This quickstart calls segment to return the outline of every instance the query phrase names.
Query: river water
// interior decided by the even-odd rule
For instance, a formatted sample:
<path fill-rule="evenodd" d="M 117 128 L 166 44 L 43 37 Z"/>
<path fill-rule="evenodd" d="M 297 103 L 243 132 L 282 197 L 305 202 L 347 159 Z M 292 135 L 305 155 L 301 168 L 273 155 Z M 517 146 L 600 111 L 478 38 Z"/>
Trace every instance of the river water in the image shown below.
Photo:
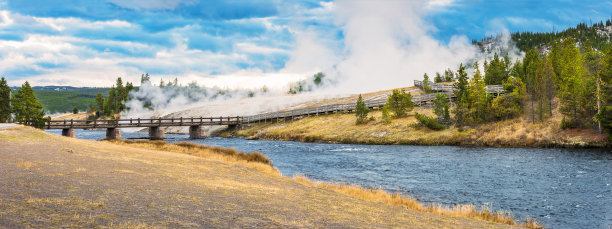
<path fill-rule="evenodd" d="M 391 192 L 399 191 L 425 203 L 439 203 L 448 205 L 465 204 L 486 205 L 495 210 L 511 211 L 515 217 L 522 219 L 528 216 L 534 217 L 548 228 L 612 228 L 612 151 L 608 149 L 541 149 L 466 147 L 442 146 L 395 146 L 307 143 L 284 141 L 250 140 L 235 138 L 222 138 L 212 137 L 202 140 L 190 140 L 187 135 L 166 134 L 169 142 L 190 141 L 200 144 L 235 148 L 240 151 L 250 152 L 257 151 L 267 155 L 283 175 L 290 176 L 301 174 L 313 179 L 325 181 L 334 180 L 369 187 L 382 188 Z M 77 138 L 95 140 L 104 139 L 105 131 L 76 130 Z M 123 138 L 147 137 L 147 133 L 132 132 L 123 132 Z M 47 130 L 51 133 L 61 134 L 61 130 Z"/>

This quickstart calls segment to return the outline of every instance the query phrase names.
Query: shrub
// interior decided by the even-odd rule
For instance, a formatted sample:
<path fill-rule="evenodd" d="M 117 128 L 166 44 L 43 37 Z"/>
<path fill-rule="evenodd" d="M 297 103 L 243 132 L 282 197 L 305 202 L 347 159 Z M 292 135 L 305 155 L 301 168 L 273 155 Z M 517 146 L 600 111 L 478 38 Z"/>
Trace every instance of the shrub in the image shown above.
<path fill-rule="evenodd" d="M 569 129 L 574 128 L 576 127 L 575 123 L 572 120 L 566 119 L 564 116 L 561 121 L 561 128 L 564 129 Z"/>
<path fill-rule="evenodd" d="M 394 112 L 394 117 L 398 118 L 405 117 L 407 116 L 407 112 L 411 111 L 414 107 L 414 103 L 412 101 L 412 97 L 411 93 L 407 93 L 403 90 L 393 90 L 392 94 L 388 96 L 388 100 L 386 104 L 386 106 Z"/>
<path fill-rule="evenodd" d="M 389 109 L 387 105 L 385 104 L 382 109 L 382 118 L 381 118 L 383 123 L 387 124 L 391 123 L 392 118 L 389 112 Z"/>
<path fill-rule="evenodd" d="M 423 125 L 433 130 L 441 130 L 445 128 L 445 126 L 439 123 L 439 121 L 435 118 L 424 115 L 423 114 L 415 113 L 415 116 L 418 121 Z"/>

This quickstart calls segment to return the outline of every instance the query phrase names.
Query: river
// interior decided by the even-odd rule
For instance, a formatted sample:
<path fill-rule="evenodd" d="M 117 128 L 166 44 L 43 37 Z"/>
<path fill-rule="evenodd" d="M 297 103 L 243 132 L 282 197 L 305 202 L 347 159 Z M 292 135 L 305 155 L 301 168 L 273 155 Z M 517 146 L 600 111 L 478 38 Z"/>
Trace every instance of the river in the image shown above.
<path fill-rule="evenodd" d="M 612 228 L 612 151 L 608 149 L 551 149 L 430 146 L 364 145 L 307 143 L 284 141 L 250 140 L 235 138 L 222 138 L 212 137 L 202 140 L 190 140 L 187 135 L 166 134 L 168 142 L 189 141 L 201 144 L 234 148 L 240 151 L 250 152 L 257 151 L 267 155 L 283 175 L 290 176 L 301 174 L 313 179 L 325 181 L 334 180 L 369 187 L 382 188 L 389 191 L 407 194 L 424 203 L 439 203 L 448 205 L 465 204 L 486 205 L 495 210 L 509 211 L 518 218 L 523 219 L 528 216 L 534 217 L 547 228 Z M 93 140 L 104 139 L 105 131 L 75 130 L 77 138 Z M 123 132 L 123 138 L 147 137 L 147 133 L 132 132 Z M 51 133 L 61 134 L 61 130 L 46 130 Z"/>

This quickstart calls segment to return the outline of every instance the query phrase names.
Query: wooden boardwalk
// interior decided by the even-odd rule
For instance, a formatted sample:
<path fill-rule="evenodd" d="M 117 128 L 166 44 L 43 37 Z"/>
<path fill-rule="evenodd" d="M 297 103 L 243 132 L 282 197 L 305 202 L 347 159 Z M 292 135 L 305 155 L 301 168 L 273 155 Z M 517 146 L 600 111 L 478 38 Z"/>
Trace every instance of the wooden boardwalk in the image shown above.
<path fill-rule="evenodd" d="M 221 117 L 204 117 L 141 119 L 88 120 L 53 120 L 45 122 L 44 129 L 62 129 L 63 136 L 70 136 L 74 137 L 74 129 L 90 129 L 107 128 L 107 138 L 112 139 L 121 138 L 119 128 L 149 128 L 149 132 L 151 139 L 164 139 L 164 133 L 160 127 L 169 127 L 190 126 L 190 138 L 204 138 L 202 126 L 210 126 L 227 125 L 231 127 L 245 124 L 299 119 L 310 116 L 322 115 L 336 113 L 349 113 L 354 112 L 356 103 L 353 102 L 349 103 L 327 105 L 284 111 L 271 112 L 247 116 Z M 454 84 L 450 83 L 445 83 L 441 84 L 430 82 L 431 88 L 434 93 L 412 96 L 412 102 L 417 106 L 432 106 L 437 93 L 446 94 L 450 101 L 454 99 Z M 384 95 L 383 98 L 368 100 L 364 101 L 367 107 L 372 110 L 380 109 L 387 101 Z M 486 89 L 488 94 L 496 96 L 504 93 L 503 85 L 487 85 Z M 414 84 L 422 89 L 423 85 L 422 81 L 415 80 Z"/>

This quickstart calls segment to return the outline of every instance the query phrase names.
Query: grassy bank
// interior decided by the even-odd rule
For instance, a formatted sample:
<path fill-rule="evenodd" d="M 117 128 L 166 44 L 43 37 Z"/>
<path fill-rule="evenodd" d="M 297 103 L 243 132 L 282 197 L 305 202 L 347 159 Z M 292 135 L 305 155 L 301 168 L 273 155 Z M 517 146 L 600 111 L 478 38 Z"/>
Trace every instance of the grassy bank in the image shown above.
<path fill-rule="evenodd" d="M 606 136 L 588 128 L 578 129 L 562 130 L 559 125 L 561 118 L 557 111 L 548 121 L 532 124 L 527 117 L 523 117 L 504 121 L 488 123 L 460 129 L 453 126 L 443 130 L 431 130 L 418 124 L 413 115 L 403 118 L 393 120 L 391 124 L 386 124 L 381 121 L 381 112 L 370 112 L 376 120 L 360 125 L 355 125 L 355 114 L 336 114 L 324 116 L 307 117 L 297 121 L 272 123 L 253 124 L 233 132 L 221 132 L 219 136 L 226 136 L 243 137 L 251 139 L 263 139 L 286 140 L 309 142 L 345 143 L 362 144 L 397 144 L 420 145 L 453 145 L 507 147 L 600 147 L 609 146 Z M 431 109 L 423 108 L 416 108 L 413 112 L 432 115 Z"/>
<path fill-rule="evenodd" d="M 171 145 L 161 142 L 124 141 L 120 142 L 97 142 L 74 139 L 49 134 L 27 127 L 0 130 L 0 209 L 0 227 L 102 227 L 135 228 L 164 227 L 400 227 L 415 228 L 507 228 L 517 225 L 508 214 L 501 212 L 497 213 L 467 205 L 454 207 L 426 206 L 408 197 L 349 185 L 314 182 L 300 176 L 293 178 L 283 177 L 263 155 L 255 153 L 243 153 L 233 150 L 182 143 Z"/>

